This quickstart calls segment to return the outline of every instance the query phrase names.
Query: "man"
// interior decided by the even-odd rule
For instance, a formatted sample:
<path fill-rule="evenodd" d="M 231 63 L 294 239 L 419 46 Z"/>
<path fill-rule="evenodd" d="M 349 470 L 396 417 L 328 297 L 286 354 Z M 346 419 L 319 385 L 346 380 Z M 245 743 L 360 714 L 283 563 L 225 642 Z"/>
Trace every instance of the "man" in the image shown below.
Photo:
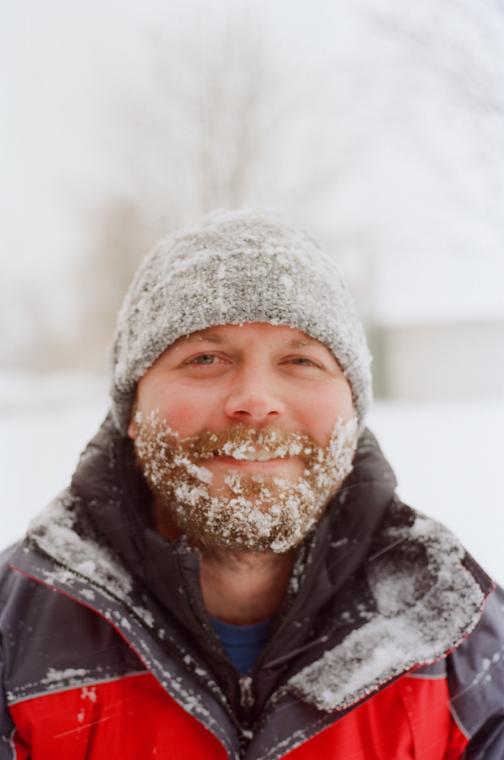
<path fill-rule="evenodd" d="M 447 529 L 399 502 L 395 479 L 364 419 L 370 399 L 369 355 L 362 330 L 339 270 L 308 236 L 267 215 L 242 211 L 217 213 L 162 242 L 146 260 L 135 277 L 120 314 L 112 358 L 112 411 L 83 454 L 69 488 L 33 523 L 24 542 L 4 553 L 0 590 L 3 700 L 0 758 L 200 758 L 384 760 L 504 757 L 504 656 L 503 595 Z"/>

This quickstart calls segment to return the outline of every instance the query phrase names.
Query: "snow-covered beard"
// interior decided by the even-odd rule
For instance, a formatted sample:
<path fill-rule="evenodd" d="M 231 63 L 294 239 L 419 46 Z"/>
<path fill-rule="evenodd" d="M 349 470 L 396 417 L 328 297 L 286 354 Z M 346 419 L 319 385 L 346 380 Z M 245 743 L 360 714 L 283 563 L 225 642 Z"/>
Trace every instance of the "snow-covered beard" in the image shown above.
<path fill-rule="evenodd" d="M 240 423 L 225 431 L 207 432 L 182 439 L 155 410 L 146 416 L 137 410 L 135 417 L 137 432 L 134 443 L 138 463 L 154 495 L 158 497 L 174 524 L 195 544 L 203 547 L 226 549 L 236 552 L 251 551 L 284 553 L 298 545 L 321 516 L 328 502 L 352 469 L 352 463 L 357 444 L 357 420 L 355 416 L 346 421 L 338 418 L 327 446 L 321 448 L 309 435 L 287 432 L 275 426 L 269 426 L 258 430 Z M 236 459 L 247 459 L 247 453 L 260 451 L 276 457 L 297 456 L 304 462 L 304 470 L 295 480 L 269 475 L 246 473 L 234 469 L 225 477 L 222 485 L 209 488 L 214 475 L 203 463 L 214 455 L 232 456 Z"/>

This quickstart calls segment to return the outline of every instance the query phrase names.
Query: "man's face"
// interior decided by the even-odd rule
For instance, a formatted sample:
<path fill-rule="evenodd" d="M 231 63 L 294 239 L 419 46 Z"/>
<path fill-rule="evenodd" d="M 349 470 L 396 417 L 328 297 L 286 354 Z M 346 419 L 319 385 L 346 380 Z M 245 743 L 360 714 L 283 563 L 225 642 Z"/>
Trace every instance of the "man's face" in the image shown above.
<path fill-rule="evenodd" d="M 166 509 L 175 525 L 203 544 L 239 549 L 284 551 L 300 542 L 350 469 L 356 442 L 356 426 L 350 386 L 331 352 L 322 344 L 295 328 L 259 323 L 213 327 L 177 341 L 164 352 L 138 383 L 134 416 L 128 432 L 133 439 L 140 465 L 162 509 Z"/>

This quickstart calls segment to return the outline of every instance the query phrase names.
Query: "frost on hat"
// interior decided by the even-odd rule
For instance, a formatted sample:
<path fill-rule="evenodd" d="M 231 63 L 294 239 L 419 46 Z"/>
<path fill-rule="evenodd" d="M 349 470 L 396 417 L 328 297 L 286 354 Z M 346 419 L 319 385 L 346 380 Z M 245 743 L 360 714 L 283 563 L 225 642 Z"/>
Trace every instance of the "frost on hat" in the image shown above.
<path fill-rule="evenodd" d="M 273 215 L 247 210 L 235 211 L 216 211 L 203 218 L 199 224 L 185 228 L 161 241 L 146 258 L 135 275 L 120 310 L 112 352 L 112 414 L 119 430 L 126 435 L 137 382 L 165 349 L 180 337 L 217 325 L 260 322 L 297 328 L 325 344 L 333 353 L 350 383 L 361 429 L 371 397 L 370 356 L 362 326 L 339 267 L 305 232 L 286 225 Z"/>

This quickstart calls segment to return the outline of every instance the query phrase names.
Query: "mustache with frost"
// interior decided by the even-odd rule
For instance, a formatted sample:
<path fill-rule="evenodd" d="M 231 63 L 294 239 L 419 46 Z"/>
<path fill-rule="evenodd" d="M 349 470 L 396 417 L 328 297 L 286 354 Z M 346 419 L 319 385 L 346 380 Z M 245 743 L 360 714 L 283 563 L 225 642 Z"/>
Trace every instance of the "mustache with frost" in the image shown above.
<path fill-rule="evenodd" d="M 286 431 L 276 426 L 269 426 L 259 430 L 242 424 L 220 431 L 204 431 L 198 435 L 182 438 L 160 416 L 157 410 L 146 415 L 136 411 L 135 418 L 137 432 L 134 442 L 137 461 L 153 493 L 168 512 L 173 523 L 194 543 L 203 547 L 224 548 L 234 551 L 269 551 L 284 553 L 299 544 L 322 515 L 327 503 L 350 472 L 357 443 L 357 420 L 355 416 L 345 422 L 338 418 L 327 446 L 322 447 L 308 435 Z M 298 457 L 303 464 L 303 472 L 294 480 L 267 474 L 257 474 L 231 469 L 220 484 L 215 483 L 212 471 L 206 465 L 214 456 L 229 456 L 239 460 L 265 461 L 272 458 Z"/>

